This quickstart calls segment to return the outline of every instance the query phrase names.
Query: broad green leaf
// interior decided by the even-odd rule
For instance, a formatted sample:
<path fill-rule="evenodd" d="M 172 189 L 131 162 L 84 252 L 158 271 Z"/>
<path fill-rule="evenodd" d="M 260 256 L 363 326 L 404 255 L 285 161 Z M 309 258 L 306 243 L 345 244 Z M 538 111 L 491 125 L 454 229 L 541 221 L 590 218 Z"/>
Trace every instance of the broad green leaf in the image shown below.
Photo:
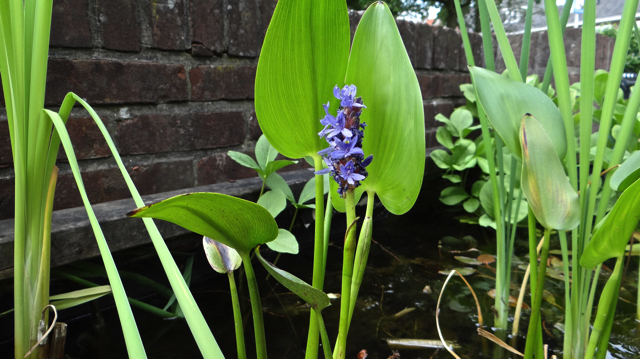
<path fill-rule="evenodd" d="M 320 290 L 315 288 L 289 273 L 276 267 L 261 256 L 257 249 L 255 252 L 259 261 L 272 276 L 285 287 L 293 292 L 310 305 L 315 310 L 321 310 L 330 305 L 330 299 L 325 293 Z"/>
<path fill-rule="evenodd" d="M 605 94 L 606 89 L 606 85 L 608 81 L 608 72 L 604 70 L 596 70 L 594 77 L 594 100 L 600 104 L 602 104 L 603 98 Z"/>
<path fill-rule="evenodd" d="M 300 195 L 299 199 L 297 203 L 302 204 L 315 198 L 315 176 L 309 180 L 305 185 Z M 325 190 L 328 190 L 328 183 L 325 183 Z M 324 176 L 328 178 L 328 175 Z"/>
<path fill-rule="evenodd" d="M 459 203 L 470 197 L 461 187 L 453 186 L 444 189 L 441 193 L 440 197 L 440 201 L 448 205 L 454 205 Z"/>
<path fill-rule="evenodd" d="M 273 161 L 268 163 L 265 171 L 265 176 L 267 177 L 269 176 L 276 171 L 286 166 L 299 163 L 297 162 L 299 161 L 284 160 L 281 160 L 277 161 Z"/>
<path fill-rule="evenodd" d="M 265 37 L 257 68 L 255 87 L 255 109 L 260 126 L 266 137 L 277 151 L 290 158 L 301 158 L 307 156 L 317 157 L 317 152 L 326 147 L 326 142 L 317 135 L 323 128 L 319 121 L 325 114 L 322 105 L 331 102 L 330 110 L 334 112 L 338 107 L 338 100 L 333 97 L 333 89 L 335 85 L 342 87 L 349 55 L 350 31 L 347 6 L 345 1 L 337 0 L 313 1 L 307 0 L 280 0 L 277 4 Z"/>
<path fill-rule="evenodd" d="M 430 155 L 431 158 L 437 166 L 443 169 L 452 169 L 453 165 L 451 155 L 450 155 L 446 152 L 443 150 L 438 149 L 433 151 L 432 151 Z"/>
<path fill-rule="evenodd" d="M 567 148 L 564 125 L 559 111 L 556 106 L 546 95 L 536 88 L 500 75 L 488 70 L 477 67 L 470 67 L 470 71 L 479 101 L 486 113 L 487 117 L 510 151 L 518 157 L 522 158 L 520 143 L 518 138 L 520 121 L 525 114 L 531 114 L 538 119 L 549 135 L 559 159 L 565 158 Z"/>
<path fill-rule="evenodd" d="M 257 171 L 261 170 L 260 166 L 249 156 L 245 154 L 239 152 L 233 151 L 228 151 L 228 156 L 241 165 L 246 167 L 251 168 Z"/>
<path fill-rule="evenodd" d="M 463 256 L 455 256 L 454 258 L 459 261 L 465 264 L 472 265 L 481 265 L 484 263 L 474 258 L 467 257 Z"/>
<path fill-rule="evenodd" d="M 270 162 L 274 161 L 278 154 L 274 147 L 268 141 L 264 134 L 260 136 L 260 137 L 256 144 L 255 149 L 255 153 L 257 162 L 261 169 L 266 172 L 267 167 Z"/>
<path fill-rule="evenodd" d="M 453 174 L 446 174 L 442 176 L 445 179 L 447 179 L 453 183 L 459 183 L 461 182 L 461 178 L 459 175 Z"/>
<path fill-rule="evenodd" d="M 494 220 L 486 214 L 484 214 L 479 218 L 478 223 L 479 225 L 485 227 L 490 227 L 494 229 L 496 229 L 496 224 L 495 220 Z"/>
<path fill-rule="evenodd" d="M 273 217 L 265 208 L 258 204 L 223 194 L 213 193 L 192 193 L 173 197 L 145 207 L 139 208 L 127 214 L 131 217 L 141 218 L 145 217 L 169 221 L 201 235 L 212 238 L 233 248 L 239 252 L 247 253 L 256 246 L 274 240 L 278 234 L 278 227 Z"/>
<path fill-rule="evenodd" d="M 463 204 L 464 209 L 468 212 L 471 213 L 475 212 L 478 208 L 480 204 L 479 200 L 476 198 L 468 198 Z"/>
<path fill-rule="evenodd" d="M 285 196 L 281 190 L 275 189 L 276 190 L 269 191 L 265 193 L 258 199 L 257 203 L 267 209 L 271 215 L 275 218 L 285 209 L 287 200 Z"/>
<path fill-rule="evenodd" d="M 474 142 L 470 140 L 464 139 L 459 139 L 453 149 L 451 157 L 452 165 L 453 169 L 461 171 L 467 168 L 471 168 L 475 166 L 476 162 L 476 146 Z"/>
<path fill-rule="evenodd" d="M 479 194 L 479 198 L 482 206 L 485 211 L 489 217 L 489 218 L 493 219 L 494 215 L 494 210 L 493 191 L 491 182 L 487 181 L 482 186 Z"/>
<path fill-rule="evenodd" d="M 580 208 L 578 196 L 570 184 L 560 160 L 547 133 L 541 124 L 532 115 L 523 116 L 520 134 L 522 145 L 523 164 L 521 182 L 522 189 L 537 219 L 545 228 L 561 230 L 571 230 L 579 224 L 580 216 Z"/>
<path fill-rule="evenodd" d="M 450 121 L 452 125 L 456 130 L 458 137 L 464 138 L 463 130 L 469 128 L 473 123 L 473 118 L 472 114 L 468 111 L 464 109 L 459 108 L 452 113 L 450 117 Z"/>
<path fill-rule="evenodd" d="M 463 84 L 459 86 L 460 89 L 463 93 L 466 99 L 471 102 L 474 103 L 476 102 L 476 94 L 472 84 Z"/>
<path fill-rule="evenodd" d="M 618 199 L 612 210 L 601 220 L 594 230 L 594 233 L 591 240 L 586 247 L 580 260 L 580 264 L 586 268 L 593 268 L 607 259 L 624 255 L 626 246 L 640 219 L 640 180 L 637 180 L 627 188 Z"/>
<path fill-rule="evenodd" d="M 267 178 L 266 182 L 266 186 L 273 190 L 279 190 L 283 192 L 288 200 L 293 203 L 296 203 L 294 196 L 289 186 L 283 178 L 277 173 L 273 173 Z"/>
<path fill-rule="evenodd" d="M 613 190 L 622 192 L 627 188 L 640 177 L 640 151 L 630 156 L 615 172 L 612 176 L 610 181 L 610 185 Z"/>
<path fill-rule="evenodd" d="M 297 240 L 294 235 L 287 230 L 283 229 L 279 229 L 278 237 L 272 241 L 267 243 L 267 246 L 272 250 L 276 252 L 283 253 L 298 254 L 299 250 L 299 246 Z"/>
<path fill-rule="evenodd" d="M 419 193 L 424 175 L 425 147 L 423 101 L 415 72 L 402 41 L 393 16 L 384 2 L 374 2 L 365 12 L 355 33 L 346 76 L 346 83 L 357 85 L 357 95 L 361 97 L 367 108 L 362 112 L 361 120 L 367 124 L 363 146 L 365 157 L 373 153 L 373 161 L 367 168 L 369 175 L 356 192 L 371 191 L 376 193 L 387 210 L 397 215 L 407 212 L 414 204 Z M 336 44 L 331 44 L 332 62 L 335 51 Z M 335 192 L 333 204 L 340 202 Z M 296 113 L 300 110 L 296 107 Z"/>
<path fill-rule="evenodd" d="M 472 186 L 471 193 L 472 196 L 476 197 L 480 197 L 480 192 L 482 188 L 487 181 L 482 180 L 478 180 L 480 181 L 476 181 Z"/>
<path fill-rule="evenodd" d="M 242 259 L 236 250 L 224 244 L 204 236 L 203 239 L 203 246 L 205 253 L 210 265 L 216 272 L 224 274 L 225 273 L 231 272 L 239 268 L 242 263 Z"/>
<path fill-rule="evenodd" d="M 442 126 L 437 128 L 436 134 L 436 138 L 439 143 L 443 146 L 449 149 L 452 149 L 454 145 L 452 137 L 448 130 L 444 127 L 443 128 Z"/>

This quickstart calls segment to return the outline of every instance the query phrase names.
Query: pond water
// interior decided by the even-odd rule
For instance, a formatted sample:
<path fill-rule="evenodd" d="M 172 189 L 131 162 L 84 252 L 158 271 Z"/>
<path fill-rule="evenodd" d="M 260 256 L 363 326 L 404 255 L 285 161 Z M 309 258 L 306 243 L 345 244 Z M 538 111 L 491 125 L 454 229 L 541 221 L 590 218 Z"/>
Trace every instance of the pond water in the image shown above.
<path fill-rule="evenodd" d="M 495 271 L 488 265 L 465 265 L 453 257 L 458 256 L 476 257 L 483 253 L 495 254 L 493 231 L 476 226 L 459 223 L 454 217 L 458 215 L 437 200 L 439 191 L 427 183 L 415 207 L 405 216 L 393 216 L 380 205 L 375 209 L 373 241 L 366 274 L 360 292 L 349 336 L 347 358 L 357 358 L 359 350 L 366 349 L 370 359 L 385 359 L 397 353 L 403 358 L 452 358 L 444 349 L 391 349 L 386 339 L 438 339 L 435 321 L 437 299 L 446 276 L 438 272 L 457 267 L 474 267 L 475 273 L 467 277 L 481 304 L 485 325 L 491 329 L 493 299 L 487 294 L 494 286 Z M 200 236 L 186 236 L 169 244 L 179 265 L 184 266 L 189 258 L 194 258 L 191 289 L 227 359 L 236 357 L 232 310 L 227 277 L 210 269 L 202 250 Z M 254 265 L 262 296 L 269 358 L 304 358 L 309 311 L 302 301 L 271 278 L 265 282 L 266 272 L 256 261 Z M 126 352 L 113 300 L 107 296 L 96 301 L 60 312 L 60 320 L 68 324 L 67 358 L 125 358 Z M 461 346 L 455 352 L 463 358 L 494 358 L 493 345 L 482 340 L 476 332 L 478 318 L 474 298 L 460 279 L 454 277 L 447 288 L 441 305 L 440 320 L 444 338 Z M 149 358 L 198 358 L 200 354 L 184 319 L 165 320 L 133 308 Z M 638 265 L 636 257 L 631 262 L 623 284 L 608 358 L 640 358 L 640 336 L 635 318 Z M 293 230 L 300 243 L 300 254 L 282 255 L 278 266 L 310 282 L 313 242 L 312 214 L 308 210 L 300 213 Z M 548 277 L 546 288 L 553 295 L 543 304 L 544 338 L 553 353 L 561 357 L 562 333 L 554 324 L 563 319 L 564 289 L 561 281 Z M 119 269 L 144 275 L 169 287 L 159 261 L 150 245 L 116 254 Z M 334 217 L 331 245 L 329 249 L 325 292 L 340 293 L 341 257 L 345 221 L 340 214 Z M 129 296 L 162 308 L 168 301 L 151 290 L 125 278 L 124 282 Z M 247 289 L 241 289 L 248 357 L 254 357 L 252 324 Z M 13 349 L 12 336 L 13 316 L 0 317 L 0 353 L 10 353 Z M 339 299 L 335 299 L 323 314 L 332 344 L 336 337 L 339 312 Z M 12 280 L 0 282 L 0 313 L 12 307 Z M 52 294 L 83 288 L 65 279 L 53 279 Z M 92 264 L 101 265 L 100 259 L 84 263 L 78 263 L 61 269 L 78 273 Z M 526 240 L 516 242 L 516 255 L 526 262 Z M 512 281 L 518 288 L 524 271 L 513 265 Z M 287 229 L 293 210 L 279 218 L 279 225 Z M 519 333 L 525 333 L 529 312 L 524 310 Z M 524 335 L 516 337 L 515 347 L 524 351 Z M 276 254 L 263 247 L 262 254 L 273 262 Z M 105 278 L 86 278 L 98 284 L 108 284 Z M 238 285 L 244 288 L 245 282 L 237 279 Z M 524 301 L 531 303 L 528 294 Z M 511 345 L 513 337 L 506 340 Z"/>

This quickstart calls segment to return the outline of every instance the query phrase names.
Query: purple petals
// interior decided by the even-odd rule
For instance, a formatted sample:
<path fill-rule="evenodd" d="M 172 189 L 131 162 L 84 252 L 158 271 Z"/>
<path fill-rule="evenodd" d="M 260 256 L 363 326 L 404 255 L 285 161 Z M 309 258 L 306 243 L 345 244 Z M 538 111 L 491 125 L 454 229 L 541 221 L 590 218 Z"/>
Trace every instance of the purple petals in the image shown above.
<path fill-rule="evenodd" d="M 353 185 L 355 184 L 355 181 L 360 181 L 362 180 L 366 177 L 360 174 L 356 173 L 355 172 L 355 168 L 353 162 L 354 161 L 348 161 L 346 165 L 341 165 L 340 168 L 340 176 L 350 184 Z"/>

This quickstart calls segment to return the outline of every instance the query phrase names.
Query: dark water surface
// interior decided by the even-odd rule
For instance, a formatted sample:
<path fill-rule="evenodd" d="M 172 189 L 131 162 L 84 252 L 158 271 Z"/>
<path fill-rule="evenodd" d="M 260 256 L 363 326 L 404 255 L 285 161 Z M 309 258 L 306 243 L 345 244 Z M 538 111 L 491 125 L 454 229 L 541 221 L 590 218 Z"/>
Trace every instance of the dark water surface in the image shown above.
<path fill-rule="evenodd" d="M 393 216 L 377 205 L 374 215 L 373 243 L 349 336 L 347 358 L 356 358 L 360 349 L 367 349 L 370 359 L 385 359 L 395 353 L 387 344 L 387 338 L 438 339 L 435 321 L 437 299 L 446 276 L 437 272 L 457 267 L 472 267 L 477 271 L 468 278 L 481 304 L 485 324 L 491 329 L 493 299 L 487 294 L 494 286 L 495 272 L 488 266 L 468 265 L 457 261 L 454 256 L 476 257 L 483 252 L 495 254 L 494 231 L 460 223 L 453 218 L 456 214 L 437 200 L 439 190 L 429 190 L 426 184 L 423 193 L 412 210 L 404 216 Z M 232 308 L 227 277 L 210 269 L 202 250 L 200 237 L 193 235 L 169 243 L 178 264 L 183 267 L 190 256 L 194 258 L 191 289 L 226 358 L 236 358 Z M 303 358 L 306 343 L 309 309 L 303 302 L 271 278 L 265 282 L 266 272 L 257 261 L 253 261 L 262 296 L 269 358 Z M 113 300 L 108 297 L 60 312 L 60 320 L 68 324 L 67 358 L 127 358 L 126 350 Z M 493 345 L 486 343 L 487 351 L 483 353 L 484 344 L 476 332 L 478 318 L 475 303 L 469 290 L 459 278 L 453 278 L 447 288 L 441 305 L 440 320 L 444 337 L 459 344 L 457 354 L 464 358 L 494 358 Z M 200 354 L 184 319 L 165 320 L 133 308 L 149 358 L 199 358 Z M 640 358 L 640 342 L 634 304 L 637 293 L 638 263 L 636 257 L 630 262 L 621 296 L 630 302 L 619 301 L 617 315 L 608 358 Z M 300 212 L 293 231 L 300 243 L 300 253 L 296 256 L 283 254 L 277 266 L 311 282 L 313 242 L 313 225 L 310 210 Z M 553 296 L 543 304 L 545 341 L 560 358 L 562 347 L 562 332 L 554 324 L 563 320 L 564 290 L 562 281 L 548 278 L 546 288 Z M 151 245 L 116 254 L 118 269 L 141 274 L 169 286 Z M 334 219 L 331 243 L 328 256 L 325 293 L 339 293 L 342 267 L 342 245 L 345 223 L 342 215 L 337 214 Z M 246 283 L 236 276 L 241 292 L 248 357 L 255 357 L 252 323 Z M 125 278 L 124 283 L 129 296 L 162 308 L 168 301 L 151 290 Z M 0 317 L 0 357 L 9 357 L 13 349 L 13 315 Z M 335 298 L 323 314 L 332 345 L 337 335 L 340 300 Z M 444 349 L 400 349 L 400 358 L 452 358 Z M 12 280 L 0 283 L 0 313 L 13 306 Z M 53 279 L 51 293 L 56 294 L 83 288 L 65 279 Z M 515 288 L 519 288 L 524 271 L 514 264 L 512 279 Z M 516 244 L 516 254 L 526 263 L 527 243 L 519 240 Z M 289 211 L 279 219 L 280 228 L 288 228 L 293 210 Z M 529 311 L 524 310 L 519 332 L 525 334 Z M 277 255 L 264 247 L 261 253 L 272 262 Z M 77 272 L 87 264 L 77 264 L 62 269 Z M 108 284 L 105 278 L 86 277 L 95 283 Z M 521 333 L 515 346 L 523 351 L 524 338 Z M 406 309 L 411 311 L 398 317 L 394 315 Z M 513 289 L 511 294 L 517 297 L 519 289 Z M 102 265 L 98 258 L 90 263 Z M 467 251 L 475 247 L 482 251 Z M 531 303 L 528 294 L 524 302 Z M 364 207 L 358 209 L 364 215 Z"/>

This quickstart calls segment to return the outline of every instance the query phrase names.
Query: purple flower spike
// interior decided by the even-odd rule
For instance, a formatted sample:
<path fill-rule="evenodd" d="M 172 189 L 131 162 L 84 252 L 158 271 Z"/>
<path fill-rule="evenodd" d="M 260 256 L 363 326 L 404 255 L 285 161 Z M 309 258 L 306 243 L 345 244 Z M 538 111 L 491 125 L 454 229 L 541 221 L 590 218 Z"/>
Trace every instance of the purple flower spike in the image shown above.
<path fill-rule="evenodd" d="M 323 105 L 326 115 L 320 122 L 326 127 L 318 134 L 327 140 L 329 147 L 318 152 L 322 156 L 328 168 L 315 172 L 319 175 L 330 173 L 333 179 L 339 184 L 338 193 L 343 197 L 349 190 L 360 186 L 360 182 L 369 176 L 365 168 L 372 162 L 373 156 L 368 156 L 365 160 L 362 144 L 366 123 L 360 123 L 360 115 L 365 106 L 361 98 L 356 96 L 356 85 L 347 85 L 341 89 L 336 85 L 333 90 L 334 96 L 341 101 L 336 118 L 329 113 L 329 103 Z"/>

